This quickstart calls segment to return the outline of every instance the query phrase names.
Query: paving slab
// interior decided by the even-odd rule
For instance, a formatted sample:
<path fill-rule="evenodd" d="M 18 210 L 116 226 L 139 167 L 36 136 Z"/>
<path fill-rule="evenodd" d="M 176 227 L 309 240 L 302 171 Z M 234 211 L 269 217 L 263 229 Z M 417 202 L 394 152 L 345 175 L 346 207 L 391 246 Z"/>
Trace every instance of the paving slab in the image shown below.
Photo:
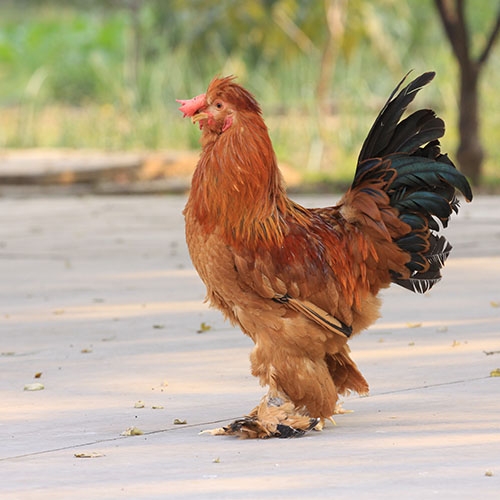
<path fill-rule="evenodd" d="M 184 240 L 182 212 L 184 196 L 70 197 L 20 197 L 0 199 L 0 499 L 257 499 L 347 498 L 351 499 L 500 498 L 500 378 L 489 375 L 500 366 L 500 197 L 479 197 L 454 219 L 447 233 L 455 248 L 446 266 L 443 281 L 424 297 L 394 287 L 384 292 L 383 316 L 374 326 L 351 342 L 354 358 L 371 385 L 370 397 L 345 397 L 344 406 L 355 412 L 337 416 L 337 423 L 299 439 L 249 441 L 198 434 L 202 430 L 223 424 L 250 411 L 264 392 L 249 372 L 251 341 L 204 304 L 204 288 L 191 266 Z M 333 204 L 338 196 L 297 198 L 309 207 Z M 26 384 L 43 383 L 44 390 L 25 391 Z M 122 436 L 131 426 L 141 430 L 142 435 Z"/>

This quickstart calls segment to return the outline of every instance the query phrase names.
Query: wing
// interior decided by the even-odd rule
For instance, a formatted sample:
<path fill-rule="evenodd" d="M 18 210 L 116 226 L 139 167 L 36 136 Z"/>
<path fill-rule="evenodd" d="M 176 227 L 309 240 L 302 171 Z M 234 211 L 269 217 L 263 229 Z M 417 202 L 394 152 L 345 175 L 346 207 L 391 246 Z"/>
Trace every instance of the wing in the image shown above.
<path fill-rule="evenodd" d="M 291 310 L 303 315 L 321 327 L 344 338 L 348 338 L 352 334 L 353 310 L 360 306 L 363 289 L 367 291 L 366 268 L 367 262 L 372 261 L 372 266 L 376 265 L 368 247 L 363 250 L 351 244 L 352 240 L 346 233 L 341 220 L 335 217 L 333 208 L 328 211 L 328 220 L 324 219 L 319 211 L 305 209 L 297 205 L 288 217 L 287 232 L 282 245 L 253 252 L 242 250 L 234 253 L 234 263 L 240 280 L 262 298 L 276 302 Z"/>

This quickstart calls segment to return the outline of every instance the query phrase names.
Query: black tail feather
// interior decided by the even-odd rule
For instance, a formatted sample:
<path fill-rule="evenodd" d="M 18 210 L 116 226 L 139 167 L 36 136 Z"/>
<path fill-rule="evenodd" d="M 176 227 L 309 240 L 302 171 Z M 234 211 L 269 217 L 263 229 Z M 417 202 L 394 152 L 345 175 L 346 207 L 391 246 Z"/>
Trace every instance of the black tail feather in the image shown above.
<path fill-rule="evenodd" d="M 411 274 L 408 278 L 392 271 L 392 281 L 412 291 L 423 293 L 430 289 L 441 277 L 440 271 L 451 250 L 451 246 L 444 237 L 437 234 L 442 228 L 447 226 L 451 214 L 458 211 L 459 203 L 456 194 L 458 189 L 469 202 L 472 198 L 472 191 L 467 179 L 458 171 L 447 155 L 440 152 L 439 138 L 444 135 L 445 124 L 432 110 L 424 109 L 416 111 L 401 121 L 403 114 L 420 89 L 431 81 L 435 74 L 430 72 L 420 75 L 400 91 L 404 80 L 396 87 L 377 118 L 364 143 L 359 156 L 353 187 L 372 179 L 385 180 L 385 191 L 389 197 L 391 206 L 397 210 L 401 220 L 410 226 L 411 231 L 395 240 L 396 244 L 411 257 L 406 266 Z"/>
<path fill-rule="evenodd" d="M 398 124 L 403 125 L 404 121 L 399 123 L 402 116 L 409 105 L 414 99 L 417 92 L 434 78 L 436 72 L 427 72 L 418 77 L 397 94 L 398 91 L 408 75 L 404 77 L 392 93 L 376 119 L 362 147 L 358 160 L 358 164 L 366 159 L 384 156 L 384 152 L 391 141 L 396 135 L 395 131 Z M 400 130 L 406 128 L 404 125 Z"/>
<path fill-rule="evenodd" d="M 444 236 L 438 236 L 431 233 L 431 247 L 426 251 L 424 256 L 425 260 L 428 264 L 427 270 L 421 270 L 413 269 L 409 278 L 403 278 L 393 273 L 393 282 L 411 291 L 419 293 L 425 293 L 435 284 L 441 279 L 441 270 L 452 249 L 451 245 Z M 417 260 L 422 258 L 420 254 L 416 254 Z M 414 262 L 413 258 L 410 262 Z"/>

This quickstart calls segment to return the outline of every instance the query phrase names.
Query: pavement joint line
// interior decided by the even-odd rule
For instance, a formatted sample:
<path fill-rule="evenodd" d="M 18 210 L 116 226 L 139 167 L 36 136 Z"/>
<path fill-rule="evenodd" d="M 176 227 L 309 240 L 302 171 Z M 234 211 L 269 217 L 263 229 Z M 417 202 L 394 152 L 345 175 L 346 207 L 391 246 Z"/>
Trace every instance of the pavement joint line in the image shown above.
<path fill-rule="evenodd" d="M 81 448 L 119 441 L 132 438 L 134 437 L 147 436 L 185 429 L 217 424 L 235 420 L 240 417 L 229 417 L 223 419 L 197 423 L 189 424 L 176 425 L 173 427 L 144 432 L 137 436 L 123 436 L 121 435 L 77 444 L 43 450 L 7 457 L 0 457 L 0 462 L 32 457 L 36 456 Z"/>
<path fill-rule="evenodd" d="M 393 394 L 409 392 L 437 387 L 447 386 L 460 384 L 482 380 L 494 378 L 489 375 L 484 376 L 472 378 L 469 379 L 459 380 L 429 384 L 401 389 L 392 390 L 373 394 L 374 395 L 369 394 L 366 396 L 359 396 L 360 399 L 367 398 L 371 398 L 379 396 L 389 395 Z"/>

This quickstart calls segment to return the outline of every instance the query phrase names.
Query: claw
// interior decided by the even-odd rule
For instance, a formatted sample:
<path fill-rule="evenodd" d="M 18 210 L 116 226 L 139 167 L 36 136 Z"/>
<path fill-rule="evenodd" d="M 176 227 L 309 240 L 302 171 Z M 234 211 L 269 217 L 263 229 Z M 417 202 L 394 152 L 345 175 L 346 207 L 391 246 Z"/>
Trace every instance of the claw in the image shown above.
<path fill-rule="evenodd" d="M 323 418 L 319 418 L 318 417 L 316 425 L 311 429 L 319 432 L 323 430 L 325 425 L 325 419 Z M 337 425 L 333 417 L 328 417 L 327 420 L 328 420 L 335 426 Z"/>
<path fill-rule="evenodd" d="M 343 414 L 352 413 L 355 411 L 353 410 L 347 410 L 343 408 L 343 402 L 338 402 L 335 408 L 334 414 Z"/>
<path fill-rule="evenodd" d="M 225 435 L 226 433 L 225 428 L 223 427 L 219 427 L 221 428 L 209 429 L 203 430 L 199 432 L 199 435 L 207 434 L 214 435 Z"/>

